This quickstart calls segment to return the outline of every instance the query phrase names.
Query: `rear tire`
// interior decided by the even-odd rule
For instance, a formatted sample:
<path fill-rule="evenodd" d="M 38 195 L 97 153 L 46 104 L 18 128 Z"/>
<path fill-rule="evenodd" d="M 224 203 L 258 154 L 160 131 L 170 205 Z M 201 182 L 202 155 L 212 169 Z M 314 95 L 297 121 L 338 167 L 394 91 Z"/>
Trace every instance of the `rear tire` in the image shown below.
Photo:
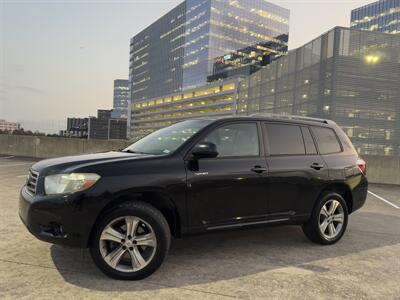
<path fill-rule="evenodd" d="M 90 252 L 93 259 L 98 268 L 105 274 L 111 278 L 123 280 L 139 280 L 149 276 L 159 268 L 166 256 L 170 247 L 171 239 L 170 228 L 165 218 L 162 213 L 152 206 L 143 202 L 128 202 L 118 205 L 107 212 L 100 222 L 96 225 L 91 243 Z"/>
<path fill-rule="evenodd" d="M 313 210 L 311 217 L 307 223 L 303 224 L 302 229 L 306 236 L 313 242 L 324 245 L 330 245 L 339 241 L 345 233 L 348 222 L 348 209 L 345 201 L 342 196 L 336 193 L 329 192 L 320 197 Z"/>

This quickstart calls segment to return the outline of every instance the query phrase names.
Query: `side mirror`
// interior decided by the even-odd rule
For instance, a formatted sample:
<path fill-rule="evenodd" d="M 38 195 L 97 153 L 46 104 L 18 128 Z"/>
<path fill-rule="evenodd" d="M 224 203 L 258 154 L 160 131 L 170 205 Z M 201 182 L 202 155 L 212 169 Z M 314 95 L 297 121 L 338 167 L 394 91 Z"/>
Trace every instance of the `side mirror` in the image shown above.
<path fill-rule="evenodd" d="M 192 153 L 193 157 L 200 159 L 201 158 L 214 158 L 218 156 L 217 148 L 215 144 L 210 142 L 203 142 L 198 144 L 193 148 Z"/>

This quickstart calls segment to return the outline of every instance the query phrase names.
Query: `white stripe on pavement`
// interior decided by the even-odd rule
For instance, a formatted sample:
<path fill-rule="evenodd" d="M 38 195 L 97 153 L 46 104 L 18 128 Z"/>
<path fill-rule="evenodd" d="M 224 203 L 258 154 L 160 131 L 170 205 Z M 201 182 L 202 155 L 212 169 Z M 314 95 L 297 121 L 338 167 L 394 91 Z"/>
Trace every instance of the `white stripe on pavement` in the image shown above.
<path fill-rule="evenodd" d="M 16 157 L 14 156 L 7 156 L 5 157 L 0 157 L 0 161 L 2 159 L 8 159 Z"/>
<path fill-rule="evenodd" d="M 370 191 L 367 192 L 372 195 L 378 199 L 388 204 L 397 209 L 400 209 L 400 207 L 387 200 L 376 194 Z"/>

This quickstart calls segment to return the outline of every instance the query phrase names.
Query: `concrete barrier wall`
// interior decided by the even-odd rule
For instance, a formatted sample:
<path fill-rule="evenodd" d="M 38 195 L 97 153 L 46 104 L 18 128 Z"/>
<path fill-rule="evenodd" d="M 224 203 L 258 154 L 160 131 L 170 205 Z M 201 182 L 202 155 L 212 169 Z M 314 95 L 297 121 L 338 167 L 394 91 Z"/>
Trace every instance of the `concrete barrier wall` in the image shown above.
<path fill-rule="evenodd" d="M 87 140 L 83 139 L 61 138 L 37 136 L 4 135 L 0 134 L 0 154 L 7 155 L 21 156 L 39 158 L 47 158 L 80 154 L 102 152 L 112 150 L 123 149 L 129 145 L 128 141 L 120 140 Z"/>
<path fill-rule="evenodd" d="M 104 140 L 92 140 L 64 138 L 6 135 L 0 134 L 0 154 L 7 155 L 21 156 L 39 158 L 48 158 L 61 156 L 100 152 L 125 148 L 130 144 L 127 141 L 115 140 L 108 141 Z M 363 156 L 368 165 L 368 178 L 371 183 L 380 183 L 400 185 L 400 157 L 392 156 Z"/>
<path fill-rule="evenodd" d="M 400 156 L 365 156 L 365 155 L 361 157 L 367 162 L 367 174 L 369 182 L 374 183 L 379 183 L 400 185 Z"/>

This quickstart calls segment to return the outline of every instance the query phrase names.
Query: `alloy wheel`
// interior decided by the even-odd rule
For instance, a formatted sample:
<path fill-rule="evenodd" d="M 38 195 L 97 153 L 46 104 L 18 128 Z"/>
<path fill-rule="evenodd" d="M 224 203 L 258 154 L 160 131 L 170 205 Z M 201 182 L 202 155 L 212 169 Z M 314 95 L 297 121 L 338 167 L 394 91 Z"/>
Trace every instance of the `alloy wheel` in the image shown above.
<path fill-rule="evenodd" d="M 136 272 L 146 267 L 152 260 L 156 251 L 157 241 L 154 231 L 150 224 L 138 217 L 134 216 L 124 216 L 111 221 L 103 230 L 100 236 L 99 244 L 100 252 L 104 261 L 111 267 L 116 270 L 123 272 Z"/>
<path fill-rule="evenodd" d="M 330 199 L 322 207 L 319 214 L 319 228 L 321 233 L 326 240 L 331 240 L 338 236 L 342 231 L 345 218 L 344 210 L 340 202 L 334 199 Z"/>

